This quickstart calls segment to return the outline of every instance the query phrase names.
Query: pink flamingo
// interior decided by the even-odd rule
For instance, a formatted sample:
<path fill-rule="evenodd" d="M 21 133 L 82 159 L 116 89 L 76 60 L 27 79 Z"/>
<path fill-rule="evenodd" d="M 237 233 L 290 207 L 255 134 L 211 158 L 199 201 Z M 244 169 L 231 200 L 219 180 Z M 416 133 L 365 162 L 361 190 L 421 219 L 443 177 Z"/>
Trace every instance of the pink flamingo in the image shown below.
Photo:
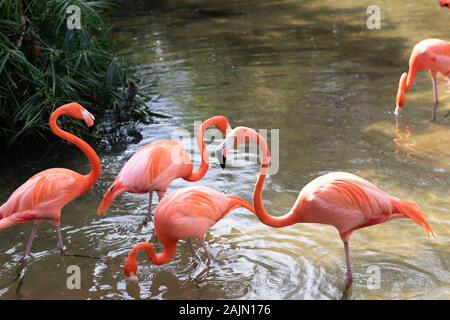
<path fill-rule="evenodd" d="M 223 116 L 215 116 L 204 121 L 198 130 L 196 138 L 201 154 L 201 163 L 197 171 L 193 171 L 193 164 L 186 150 L 179 144 L 170 140 L 166 140 L 156 141 L 146 145 L 133 155 L 126 163 L 112 184 L 103 197 L 97 211 L 98 215 L 105 214 L 113 201 L 116 197 L 125 192 L 136 193 L 138 194 L 149 193 L 148 219 L 151 219 L 152 205 L 152 195 L 155 191 L 161 201 L 167 189 L 173 180 L 180 178 L 192 182 L 200 180 L 206 173 L 209 167 L 208 154 L 204 141 L 204 133 L 209 126 L 214 125 L 225 135 L 227 130 L 231 129 L 227 118 Z"/>
<path fill-rule="evenodd" d="M 428 70 L 431 74 L 434 97 L 434 102 L 431 121 L 436 121 L 436 110 L 439 103 L 438 93 L 436 81 L 436 75 L 439 72 L 448 77 L 450 76 L 450 42 L 438 39 L 425 39 L 415 45 L 409 60 L 409 72 L 401 74 L 396 100 L 396 107 L 394 113 L 398 123 L 398 116 L 402 110 L 405 104 L 405 93 L 410 90 L 414 82 L 417 71 L 424 70 Z"/>
<path fill-rule="evenodd" d="M 342 172 L 335 172 L 323 175 L 310 182 L 301 190 L 298 198 L 291 210 L 287 214 L 280 216 L 274 216 L 268 213 L 263 206 L 262 191 L 270 162 L 269 151 L 265 139 L 254 130 L 246 127 L 237 127 L 228 134 L 216 151 L 223 168 L 225 163 L 222 159 L 230 147 L 235 147 L 247 141 L 256 142 L 260 148 L 261 160 L 260 170 L 253 194 L 253 201 L 255 213 L 264 224 L 277 228 L 285 227 L 298 223 L 319 223 L 333 226 L 338 230 L 344 245 L 347 268 L 347 289 L 352 281 L 352 271 L 349 247 L 349 240 L 353 231 L 366 227 L 382 223 L 397 218 L 409 218 L 424 228 L 428 235 L 434 235 L 423 214 L 410 202 L 400 200 L 384 192 L 371 183 L 353 174 Z"/>
<path fill-rule="evenodd" d="M 185 187 L 177 190 L 168 195 L 161 200 L 155 210 L 154 219 L 154 224 L 155 232 L 159 242 L 163 244 L 163 249 L 161 253 L 156 253 L 153 244 L 146 242 L 140 242 L 133 247 L 125 261 L 124 268 L 124 273 L 126 277 L 134 277 L 137 273 L 137 259 L 138 253 L 142 250 L 146 252 L 148 258 L 153 264 L 160 265 L 167 263 L 172 259 L 176 251 L 176 247 L 178 240 L 183 239 L 188 241 L 193 256 L 197 258 L 190 239 L 198 238 L 209 260 L 211 260 L 211 256 L 204 242 L 204 237 L 207 230 L 224 217 L 232 210 L 241 207 L 243 207 L 252 212 L 254 212 L 253 206 L 241 198 L 236 196 L 225 195 L 213 189 L 206 187 Z"/>
<path fill-rule="evenodd" d="M 15 225 L 33 221 L 34 225 L 23 256 L 22 261 L 27 257 L 40 224 L 44 220 L 52 220 L 57 233 L 58 247 L 61 254 L 65 254 L 60 228 L 61 212 L 63 207 L 86 192 L 94 185 L 101 173 L 101 166 L 100 159 L 92 148 L 85 142 L 79 138 L 59 128 L 56 120 L 62 115 L 67 115 L 74 118 L 84 120 L 87 126 L 92 126 L 95 119 L 82 105 L 73 102 L 57 108 L 50 116 L 49 124 L 52 131 L 55 135 L 76 145 L 89 159 L 91 166 L 91 170 L 86 176 L 65 168 L 51 168 L 36 174 L 19 187 L 0 208 L 0 230 Z"/>

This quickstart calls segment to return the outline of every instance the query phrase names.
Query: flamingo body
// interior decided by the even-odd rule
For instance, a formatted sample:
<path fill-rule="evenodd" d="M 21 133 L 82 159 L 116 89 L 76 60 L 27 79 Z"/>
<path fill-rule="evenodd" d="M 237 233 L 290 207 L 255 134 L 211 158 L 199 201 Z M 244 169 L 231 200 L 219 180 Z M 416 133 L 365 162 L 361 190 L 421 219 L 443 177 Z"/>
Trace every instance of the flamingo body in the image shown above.
<path fill-rule="evenodd" d="M 35 219 L 49 219 L 53 221 L 55 225 L 59 225 L 61 210 L 64 206 L 82 194 L 83 176 L 71 170 L 62 168 L 53 168 L 41 172 L 33 176 L 17 189 L 10 197 L 0 208 L 0 214 L 2 219 L 0 221 L 0 229 L 9 220 L 14 220 L 14 216 L 23 212 L 30 212 L 34 215 Z"/>
<path fill-rule="evenodd" d="M 370 182 L 353 174 L 344 172 L 333 172 L 321 176 L 311 181 L 302 189 L 296 202 L 293 208 L 294 213 L 297 217 L 297 222 L 308 223 L 317 223 L 330 225 L 334 226 L 343 237 L 349 236 L 349 234 L 355 230 L 380 223 L 397 218 L 404 217 L 408 217 L 425 227 L 428 234 L 432 233 L 431 229 L 424 219 L 421 219 L 421 214 L 406 203 L 402 204 L 400 200 L 387 194 Z"/>
<path fill-rule="evenodd" d="M 175 253 L 178 240 L 186 240 L 190 242 L 191 239 L 199 239 L 208 256 L 210 256 L 203 241 L 205 234 L 212 226 L 223 218 L 232 210 L 239 207 L 243 207 L 254 213 L 253 207 L 244 200 L 236 196 L 225 195 L 213 189 L 206 187 L 196 186 L 178 189 L 162 199 L 155 210 L 154 219 L 155 232 L 159 242 L 163 244 L 163 252 L 158 254 L 155 253 L 153 244 L 145 242 L 138 243 L 130 252 L 125 262 L 124 268 L 124 272 L 127 277 L 136 275 L 137 269 L 137 255 L 141 250 L 145 250 L 150 261 L 155 264 L 159 265 L 164 264 L 170 261 Z"/>

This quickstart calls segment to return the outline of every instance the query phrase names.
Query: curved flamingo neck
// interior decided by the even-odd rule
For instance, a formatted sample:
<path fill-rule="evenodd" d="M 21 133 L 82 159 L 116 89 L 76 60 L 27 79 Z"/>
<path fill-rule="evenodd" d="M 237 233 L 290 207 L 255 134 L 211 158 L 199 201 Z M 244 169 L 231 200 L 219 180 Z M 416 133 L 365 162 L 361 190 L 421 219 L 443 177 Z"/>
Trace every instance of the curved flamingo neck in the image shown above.
<path fill-rule="evenodd" d="M 396 105 L 400 107 L 403 107 L 405 103 L 405 93 L 410 90 L 414 82 L 416 74 L 418 70 L 416 60 L 413 56 L 410 61 L 408 73 L 403 73 L 400 79 L 399 84 L 396 101 Z"/>
<path fill-rule="evenodd" d="M 208 127 L 213 125 L 217 127 L 219 121 L 217 117 L 212 118 L 208 119 L 202 123 L 197 132 L 196 138 L 198 147 L 201 154 L 201 163 L 199 167 L 196 171 L 193 170 L 188 176 L 184 178 L 187 181 L 194 182 L 199 180 L 204 177 L 209 167 L 209 158 L 208 154 L 204 140 L 204 134 Z"/>
<path fill-rule="evenodd" d="M 78 137 L 63 130 L 58 127 L 57 123 L 57 119 L 62 115 L 70 115 L 64 107 L 56 109 L 51 115 L 49 122 L 50 127 L 53 133 L 59 137 L 70 142 L 79 148 L 87 157 L 91 165 L 91 169 L 89 173 L 84 177 L 87 179 L 85 188 L 88 189 L 96 182 L 99 177 L 101 173 L 101 164 L 100 160 L 98 156 L 91 146 L 84 141 Z"/>
<path fill-rule="evenodd" d="M 396 98 L 396 106 L 401 108 L 404 106 L 405 102 L 405 91 L 406 85 L 407 73 L 403 73 L 399 81 L 399 85 Z"/>
<path fill-rule="evenodd" d="M 176 250 L 176 241 L 170 241 L 163 244 L 163 251 L 160 253 L 156 253 L 153 244 L 146 242 L 142 242 L 137 244 L 131 251 L 128 259 L 133 262 L 137 263 L 137 257 L 140 251 L 145 251 L 149 260 L 156 265 L 160 265 L 168 263 L 172 259 L 175 254 Z"/>
<path fill-rule="evenodd" d="M 409 68 L 407 77 L 405 85 L 405 90 L 406 92 L 410 90 L 414 82 L 416 74 L 419 68 L 418 67 L 418 62 L 415 55 L 410 60 L 409 64 Z"/>
<path fill-rule="evenodd" d="M 262 196 L 262 192 L 269 167 L 270 163 L 270 158 L 267 144 L 264 138 L 255 132 L 256 136 L 256 140 L 251 135 L 249 141 L 255 141 L 260 149 L 261 159 L 261 164 L 258 177 L 253 193 L 253 201 L 255 213 L 258 217 L 263 223 L 272 227 L 278 228 L 288 226 L 293 224 L 297 222 L 294 214 L 293 207 L 287 214 L 280 216 L 274 216 L 268 213 L 265 208 L 263 202 Z"/>
<path fill-rule="evenodd" d="M 266 177 L 266 175 L 260 173 L 265 169 L 261 166 L 260 172 L 253 192 L 253 201 L 254 205 L 255 213 L 262 222 L 267 225 L 272 227 L 279 228 L 289 226 L 298 222 L 294 213 L 293 208 L 287 213 L 281 216 L 274 216 L 268 213 L 265 208 L 263 202 L 262 196 L 262 192 Z"/>

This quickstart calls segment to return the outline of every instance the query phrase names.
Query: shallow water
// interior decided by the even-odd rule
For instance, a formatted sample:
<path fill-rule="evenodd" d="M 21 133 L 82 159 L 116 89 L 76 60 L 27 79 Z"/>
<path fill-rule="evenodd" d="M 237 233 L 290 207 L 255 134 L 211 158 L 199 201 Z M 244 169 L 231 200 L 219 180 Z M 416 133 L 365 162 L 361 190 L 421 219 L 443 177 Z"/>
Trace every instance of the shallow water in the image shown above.
<path fill-rule="evenodd" d="M 143 145 L 155 140 L 171 138 L 179 128 L 194 133 L 194 122 L 218 114 L 225 114 L 235 126 L 241 125 L 264 129 L 279 129 L 279 171 L 266 181 L 264 196 L 266 207 L 273 215 L 287 212 L 306 183 L 323 173 L 340 170 L 355 173 L 373 182 L 392 195 L 418 202 L 438 236 L 432 240 L 412 221 L 398 220 L 355 232 L 351 242 L 355 278 L 351 299 L 450 299 L 450 204 L 448 187 L 450 183 L 449 123 L 441 118 L 449 108 L 448 87 L 444 78 L 439 83 L 441 98 L 438 123 L 430 123 L 432 99 L 431 83 L 428 73 L 420 73 L 408 97 L 399 132 L 395 131 L 392 113 L 399 76 L 405 70 L 412 46 L 423 38 L 436 37 L 447 39 L 450 11 L 441 9 L 432 1 L 378 1 L 382 15 L 382 30 L 367 30 L 366 24 L 368 1 L 277 1 L 269 0 L 215 1 L 128 1 L 121 12 L 124 16 L 114 18 L 115 32 L 124 45 L 123 54 L 138 66 L 138 73 L 145 81 L 141 87 L 155 98 L 149 103 L 151 110 L 173 116 L 142 127 L 143 141 L 129 146 L 124 152 L 106 151 L 101 153 L 104 172 L 98 184 L 84 196 L 65 208 L 62 216 L 63 236 L 69 251 L 84 254 L 109 256 L 107 261 L 61 256 L 57 253 L 55 234 L 50 224 L 44 223 L 32 249 L 33 257 L 28 263 L 23 284 L 17 293 L 15 279 L 18 262 L 31 230 L 31 224 L 3 230 L 0 248 L 1 298 L 51 298 L 112 299 L 127 298 L 190 299 L 340 299 L 344 285 L 345 259 L 339 236 L 332 227 L 319 225 L 297 225 L 277 230 L 265 226 L 243 209 L 236 210 L 212 228 L 206 239 L 216 260 L 210 267 L 193 259 L 186 244 L 180 241 L 175 259 L 165 266 L 152 266 L 141 256 L 139 270 L 140 284 L 127 284 L 122 274 L 123 261 L 133 243 L 151 239 L 153 226 L 142 228 L 140 224 L 147 212 L 147 196 L 126 194 L 117 199 L 106 217 L 98 218 L 95 213 L 102 194 L 128 158 Z M 258 166 L 241 155 L 223 172 L 214 158 L 209 171 L 197 185 L 204 185 L 250 200 Z M 62 161 L 48 159 L 9 170 L 0 180 L 0 198 L 2 202 L 27 178 L 36 171 L 56 165 L 86 172 L 89 167 L 84 156 Z M 69 265 L 78 265 L 81 270 L 81 289 L 69 290 L 66 285 Z M 380 271 L 380 288 L 372 288 L 369 281 L 373 267 Z M 192 184 L 176 180 L 168 191 Z"/>

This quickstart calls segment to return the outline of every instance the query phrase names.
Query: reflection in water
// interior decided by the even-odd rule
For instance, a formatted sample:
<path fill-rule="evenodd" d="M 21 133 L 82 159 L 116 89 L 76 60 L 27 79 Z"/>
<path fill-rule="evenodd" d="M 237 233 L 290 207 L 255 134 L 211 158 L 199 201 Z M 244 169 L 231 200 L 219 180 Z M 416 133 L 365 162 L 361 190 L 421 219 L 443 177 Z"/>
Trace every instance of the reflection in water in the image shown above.
<path fill-rule="evenodd" d="M 400 128 L 395 128 L 394 133 L 396 137 L 393 140 L 396 145 L 395 154 L 404 156 L 408 158 L 417 160 L 422 161 L 431 165 L 434 165 L 430 158 L 428 158 L 426 154 L 415 149 L 417 143 L 411 136 L 412 132 L 408 124 L 405 129 L 403 133 Z"/>
<path fill-rule="evenodd" d="M 441 121 L 431 124 L 429 118 L 432 96 L 429 79 L 425 75 L 417 78 L 414 87 L 408 94 L 408 110 L 401 115 L 410 124 L 409 128 L 395 134 L 392 114 L 399 77 L 407 68 L 408 58 L 415 43 L 431 36 L 448 39 L 449 12 L 423 1 L 381 0 L 377 3 L 382 11 L 382 29 L 373 31 L 366 29 L 367 9 L 372 0 L 308 1 L 276 0 L 241 0 L 219 1 L 168 0 L 152 1 L 126 1 L 120 17 L 113 18 L 117 37 L 124 43 L 123 54 L 138 66 L 137 73 L 153 99 L 149 104 L 152 111 L 171 115 L 172 119 L 157 119 L 154 124 L 142 127 L 143 140 L 127 147 L 125 151 L 105 151 L 101 153 L 103 172 L 99 182 L 91 191 L 62 211 L 63 234 L 69 251 L 89 255 L 108 255 L 108 261 L 59 256 L 55 246 L 55 234 L 50 224 L 42 223 L 42 230 L 34 244 L 20 295 L 15 292 L 17 284 L 9 284 L 16 276 L 17 264 L 32 226 L 25 225 L 2 231 L 0 247 L 1 298 L 185 299 L 341 299 L 344 285 L 345 259 L 338 235 L 333 227 L 304 224 L 276 230 L 262 225 L 257 218 L 243 210 L 237 210 L 214 226 L 206 238 L 216 262 L 210 267 L 191 258 L 188 245 L 180 241 L 174 260 L 161 267 L 140 261 L 138 285 L 127 284 L 122 273 L 123 262 L 132 245 L 140 241 L 154 241 L 152 223 L 143 229 L 139 224 L 147 213 L 147 196 L 128 194 L 116 199 L 107 216 L 98 219 L 95 213 L 101 197 L 127 160 L 146 143 L 170 138 L 176 130 L 195 131 L 193 123 L 221 113 L 227 116 L 234 127 L 241 125 L 257 128 L 279 129 L 280 148 L 279 171 L 267 180 L 263 195 L 266 209 L 281 215 L 291 208 L 301 188 L 315 177 L 330 171 L 348 171 L 362 176 L 392 195 L 417 202 L 438 236 L 428 240 L 419 228 L 408 221 L 399 220 L 363 230 L 353 236 L 352 247 L 354 280 L 351 298 L 362 299 L 450 298 L 450 200 L 449 196 L 450 174 L 449 124 Z M 250 200 L 258 169 L 257 165 L 238 153 L 238 160 L 224 172 L 212 156 L 210 169 L 202 181 L 193 184 L 176 180 L 168 192 L 189 185 L 203 185 Z M 67 167 L 86 173 L 89 165 L 82 155 L 74 158 L 22 165 L 6 170 L 0 180 L 0 201 L 5 200 L 14 189 L 35 172 L 48 167 Z M 81 290 L 66 289 L 67 267 L 74 264 L 81 266 Z M 370 289 L 367 284 L 372 266 L 379 266 L 381 273 L 380 289 Z M 441 89 L 441 113 L 449 107 L 448 93 Z M 201 160 L 196 154 L 192 160 L 197 166 Z M 193 140 L 188 152 L 197 149 Z M 218 141 L 207 147 L 212 152 Z"/>

